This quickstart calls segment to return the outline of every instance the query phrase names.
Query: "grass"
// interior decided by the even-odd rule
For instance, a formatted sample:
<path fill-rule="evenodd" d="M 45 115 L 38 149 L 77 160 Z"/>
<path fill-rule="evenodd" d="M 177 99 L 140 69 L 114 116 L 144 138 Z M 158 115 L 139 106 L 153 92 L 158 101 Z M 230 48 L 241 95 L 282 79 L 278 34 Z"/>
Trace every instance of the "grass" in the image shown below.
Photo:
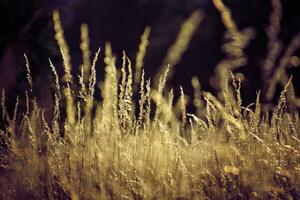
<path fill-rule="evenodd" d="M 219 84 L 217 97 L 208 92 L 201 91 L 199 81 L 196 77 L 191 80 L 195 91 L 193 101 L 197 111 L 195 114 L 187 113 L 186 108 L 188 102 L 183 89 L 180 87 L 180 97 L 176 100 L 172 90 L 166 87 L 167 79 L 183 53 L 181 48 L 186 48 L 195 28 L 188 29 L 190 23 L 198 26 L 203 16 L 198 10 L 184 24 L 183 32 L 178 34 L 184 41 L 177 42 L 169 49 L 167 58 L 157 79 L 157 85 L 146 76 L 143 70 L 143 60 L 148 44 L 150 29 L 145 29 L 134 66 L 124 51 L 122 67 L 118 69 L 109 43 L 104 47 L 105 79 L 99 85 L 102 100 L 94 100 L 97 61 L 101 54 L 99 49 L 95 54 L 93 61 L 90 61 L 90 51 L 88 45 L 88 30 L 85 24 L 81 27 L 82 37 L 83 62 L 77 85 L 71 74 L 72 68 L 70 61 L 69 50 L 64 38 L 58 11 L 53 14 L 57 40 L 61 51 L 65 73 L 61 80 L 56 73 L 56 68 L 49 59 L 49 64 L 53 73 L 55 89 L 52 120 L 46 120 L 45 109 L 38 106 L 30 89 L 26 94 L 26 113 L 18 112 L 19 98 L 16 102 L 15 110 L 12 116 L 7 113 L 5 103 L 5 93 L 3 89 L 1 101 L 2 119 L 7 122 L 0 131 L 0 199 L 162 199 L 298 199 L 300 195 L 300 124 L 296 101 L 293 91 L 291 79 L 283 80 L 284 87 L 277 104 L 271 111 L 265 111 L 260 101 L 261 95 L 258 91 L 256 102 L 244 108 L 240 92 L 241 82 L 240 75 L 232 73 L 237 67 L 241 67 L 246 57 L 242 52 L 252 37 L 252 31 L 239 31 L 231 18 L 229 9 L 219 0 L 213 0 L 228 30 L 229 43 L 225 49 L 228 56 L 217 66 L 216 75 Z M 25 54 L 27 77 L 31 89 L 32 81 L 28 60 Z M 133 100 L 138 96 L 138 101 Z"/>

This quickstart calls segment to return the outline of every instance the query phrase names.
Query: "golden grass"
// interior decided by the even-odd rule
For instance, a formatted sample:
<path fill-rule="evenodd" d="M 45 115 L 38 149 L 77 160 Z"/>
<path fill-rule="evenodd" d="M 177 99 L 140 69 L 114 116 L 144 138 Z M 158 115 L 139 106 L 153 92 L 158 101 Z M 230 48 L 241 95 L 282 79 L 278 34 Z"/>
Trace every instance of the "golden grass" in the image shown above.
<path fill-rule="evenodd" d="M 35 99 L 31 99 L 26 95 L 27 109 L 26 113 L 18 113 L 19 97 L 11 120 L 6 110 L 4 89 L 1 98 L 2 119 L 8 123 L 0 132 L 0 199 L 188 199 L 297 199 L 300 195 L 300 124 L 299 115 L 295 110 L 289 111 L 289 102 L 291 86 L 291 79 L 287 80 L 278 103 L 271 114 L 263 111 L 259 92 L 255 103 L 246 107 L 242 106 L 242 98 L 240 92 L 241 80 L 231 71 L 241 64 L 227 58 L 219 65 L 217 70 L 226 70 L 216 77 L 224 83 L 219 87 L 219 97 L 215 97 L 211 93 L 202 91 L 199 80 L 195 77 L 191 80 L 195 92 L 193 102 L 198 111 L 194 114 L 187 113 L 186 106 L 188 102 L 182 87 L 180 87 L 180 97 L 176 100 L 173 90 L 167 90 L 166 83 L 171 70 L 181 57 L 177 53 L 175 57 L 170 56 L 172 63 L 161 72 L 157 88 L 143 72 L 143 59 L 146 52 L 150 30 L 147 27 L 142 37 L 134 68 L 131 61 L 124 52 L 121 69 L 117 68 L 110 44 L 106 44 L 104 51 L 105 79 L 100 85 L 101 101 L 94 99 L 96 80 L 96 63 L 100 56 L 100 49 L 95 53 L 94 60 L 90 62 L 87 25 L 82 26 L 82 40 L 83 62 L 79 76 L 79 99 L 72 90 L 74 85 L 67 44 L 64 39 L 58 12 L 54 12 L 53 16 L 57 40 L 61 50 L 65 74 L 61 83 L 53 63 L 48 60 L 54 76 L 55 88 L 52 122 L 46 122 L 43 108 L 38 106 Z M 244 59 L 243 49 L 248 39 L 236 46 L 238 38 L 232 35 L 246 36 L 236 29 L 228 8 L 220 0 L 215 0 L 214 4 L 221 13 L 235 45 L 224 48 L 231 54 L 239 53 L 239 58 Z M 187 46 L 186 41 L 174 43 L 182 45 L 170 49 L 179 49 L 181 55 Z M 191 17 L 198 23 L 201 15 L 197 13 Z M 133 96 L 135 91 L 139 96 L 139 101 L 135 102 Z M 27 66 L 27 77 L 31 71 Z M 62 112 L 66 112 L 66 118 L 62 117 Z M 238 48 L 231 52 L 233 47 Z M 28 78 L 30 85 L 32 79 Z"/>

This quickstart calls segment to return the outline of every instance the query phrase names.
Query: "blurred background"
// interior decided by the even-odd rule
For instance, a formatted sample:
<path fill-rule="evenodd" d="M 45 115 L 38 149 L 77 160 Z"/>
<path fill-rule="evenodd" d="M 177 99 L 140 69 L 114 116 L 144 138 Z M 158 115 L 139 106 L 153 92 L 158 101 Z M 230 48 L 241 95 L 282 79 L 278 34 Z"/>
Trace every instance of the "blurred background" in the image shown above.
<path fill-rule="evenodd" d="M 192 97 L 193 91 L 191 84 L 191 77 L 198 76 L 202 89 L 214 92 L 214 84 L 211 80 L 215 73 L 215 67 L 225 55 L 222 51 L 221 47 L 224 42 L 225 28 L 218 12 L 211 0 L 129 0 L 125 1 L 117 0 L 28 0 L 0 0 L 0 87 L 5 89 L 9 107 L 13 106 L 16 96 L 24 94 L 25 89 L 28 88 L 25 75 L 25 64 L 23 55 L 24 51 L 29 58 L 33 79 L 34 90 L 40 105 L 47 107 L 52 99 L 51 95 L 53 80 L 48 61 L 48 57 L 53 60 L 61 77 L 63 73 L 60 54 L 55 41 L 51 14 L 56 8 L 60 11 L 66 39 L 69 45 L 74 69 L 74 77 L 77 77 L 78 67 L 81 63 L 80 36 L 80 24 L 85 23 L 89 26 L 91 51 L 95 52 L 98 47 L 102 47 L 101 60 L 97 66 L 98 80 L 102 80 L 104 74 L 103 51 L 105 42 L 111 42 L 114 54 L 118 57 L 117 64 L 121 63 L 122 51 L 125 50 L 129 58 L 134 60 L 137 52 L 141 36 L 146 26 L 151 27 L 150 42 L 145 59 L 145 71 L 147 77 L 153 77 L 158 71 L 167 53 L 168 47 L 174 43 L 183 22 L 196 10 L 201 9 L 204 14 L 203 20 L 192 37 L 191 41 L 180 62 L 174 66 L 174 74 L 168 82 L 168 87 L 173 87 L 178 95 L 180 85 L 182 85 L 186 93 Z M 245 105 L 255 101 L 255 97 L 258 90 L 262 89 L 264 78 L 262 64 L 268 52 L 268 37 L 266 31 L 269 22 L 269 18 L 272 11 L 271 0 L 223 0 L 224 4 L 230 8 L 234 20 L 240 30 L 249 27 L 254 27 L 255 35 L 245 50 L 248 60 L 247 64 L 238 70 L 247 76 L 243 82 L 242 92 Z M 278 37 L 284 49 L 288 46 L 293 38 L 300 30 L 300 4 L 295 0 L 282 0 L 281 26 Z M 293 82 L 296 88 L 296 95 L 300 97 L 300 68 L 295 56 L 293 64 L 286 73 L 293 76 Z M 283 88 L 279 86 L 276 90 L 280 91 Z M 279 55 L 285 54 L 283 49 Z M 300 55 L 298 50 L 295 55 Z"/>

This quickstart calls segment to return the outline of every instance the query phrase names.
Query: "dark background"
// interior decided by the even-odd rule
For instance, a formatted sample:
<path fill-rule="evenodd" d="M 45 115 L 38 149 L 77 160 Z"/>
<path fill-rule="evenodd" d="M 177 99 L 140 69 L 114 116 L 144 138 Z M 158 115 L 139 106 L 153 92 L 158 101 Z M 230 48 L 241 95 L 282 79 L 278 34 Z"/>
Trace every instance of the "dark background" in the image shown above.
<path fill-rule="evenodd" d="M 91 47 L 93 53 L 99 46 L 103 49 L 105 41 L 111 41 L 114 53 L 121 59 L 122 50 L 126 51 L 130 58 L 134 59 L 142 33 L 147 25 L 151 27 L 150 43 L 145 60 L 145 69 L 147 77 L 153 77 L 157 71 L 169 47 L 174 41 L 182 23 L 194 10 L 201 9 L 205 12 L 204 20 L 193 37 L 188 49 L 184 54 L 181 61 L 175 68 L 175 74 L 167 84 L 179 92 L 179 85 L 183 85 L 187 94 L 192 95 L 190 78 L 195 75 L 199 77 L 203 89 L 213 91 L 214 87 L 209 84 L 209 80 L 214 74 L 214 67 L 224 56 L 221 49 L 225 29 L 221 21 L 220 16 L 210 0 L 129 0 L 125 1 L 117 0 L 55 0 L 51 1 L 43 0 L 0 0 L 0 88 L 6 88 L 9 106 L 12 107 L 16 95 L 22 95 L 27 87 L 26 83 L 23 53 L 26 52 L 30 60 L 34 85 L 34 91 L 41 105 L 48 106 L 51 99 L 51 89 L 53 82 L 47 58 L 52 58 L 61 76 L 62 73 L 61 59 L 55 42 L 51 18 L 51 14 L 54 9 L 60 9 L 66 38 L 70 47 L 74 69 L 74 78 L 78 70 L 77 66 L 81 63 L 80 40 L 80 24 L 85 23 L 89 24 Z M 269 0 L 224 0 L 225 4 L 231 9 L 233 17 L 239 28 L 254 27 L 256 31 L 256 36 L 245 51 L 248 57 L 248 64 L 240 70 L 247 78 L 243 85 L 244 104 L 247 104 L 255 100 L 256 91 L 262 88 L 262 62 L 267 52 L 267 37 L 265 30 L 268 24 L 271 8 Z M 300 7 L 296 0 L 282 0 L 283 14 L 281 25 L 280 38 L 285 46 L 289 44 L 290 40 L 300 29 Z M 300 79 L 300 67 L 291 69 L 287 72 L 294 75 L 293 82 L 297 85 Z M 97 67 L 99 80 L 103 79 L 104 65 L 101 61 Z M 300 95 L 299 85 L 295 92 Z"/>

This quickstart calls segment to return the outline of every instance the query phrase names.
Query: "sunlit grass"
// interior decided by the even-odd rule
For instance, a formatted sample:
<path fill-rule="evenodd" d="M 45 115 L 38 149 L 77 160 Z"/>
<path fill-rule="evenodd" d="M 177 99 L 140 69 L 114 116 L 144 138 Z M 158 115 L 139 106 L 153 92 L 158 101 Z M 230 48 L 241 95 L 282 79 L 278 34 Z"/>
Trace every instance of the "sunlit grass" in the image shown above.
<path fill-rule="evenodd" d="M 220 81 L 218 98 L 208 92 L 201 91 L 199 81 L 196 77 L 191 80 L 195 91 L 193 100 L 197 113 L 193 114 L 186 111 L 187 102 L 182 86 L 179 91 L 181 95 L 177 100 L 172 89 L 165 87 L 168 77 L 183 51 L 173 53 L 179 46 L 174 45 L 168 53 L 176 55 L 165 60 L 172 63 L 168 67 L 164 64 L 156 85 L 143 71 L 143 59 L 148 45 L 149 27 L 144 32 L 134 66 L 124 51 L 122 66 L 118 68 L 109 42 L 91 61 L 87 25 L 81 27 L 82 38 L 83 64 L 80 68 L 79 81 L 76 87 L 71 72 L 69 50 L 64 38 L 58 12 L 53 15 L 57 41 L 60 47 L 65 75 L 60 81 L 52 60 L 48 60 L 54 76 L 55 93 L 53 99 L 53 121 L 45 120 L 44 109 L 38 106 L 35 99 L 26 98 L 27 112 L 18 113 L 19 98 L 12 116 L 7 113 L 5 103 L 5 91 L 3 91 L 1 101 L 2 119 L 7 122 L 7 127 L 0 131 L 0 199 L 7 199 L 297 199 L 300 195 L 300 124 L 298 111 L 289 108 L 292 104 L 288 101 L 291 89 L 291 79 L 286 81 L 278 103 L 271 112 L 263 111 L 259 91 L 256 101 L 245 108 L 242 104 L 242 98 L 240 94 L 241 80 L 232 71 L 241 64 L 236 59 L 244 59 L 243 49 L 251 36 L 239 32 L 232 21 L 229 11 L 221 1 L 215 0 L 216 7 L 223 15 L 222 19 L 226 25 L 233 43 L 224 51 L 230 55 L 240 54 L 234 59 L 224 59 L 217 68 L 216 78 Z M 104 80 L 97 89 L 96 70 L 97 60 L 102 56 L 106 65 Z M 197 11 L 187 21 L 198 27 L 201 15 Z M 32 81 L 28 60 L 26 56 L 27 78 L 32 89 Z M 241 37 L 248 36 L 244 43 L 236 45 L 236 34 Z M 183 44 L 185 49 L 193 31 L 184 40 L 174 44 Z M 101 100 L 94 99 L 94 92 L 101 92 Z M 138 101 L 133 100 L 135 95 L 139 96 Z"/>

